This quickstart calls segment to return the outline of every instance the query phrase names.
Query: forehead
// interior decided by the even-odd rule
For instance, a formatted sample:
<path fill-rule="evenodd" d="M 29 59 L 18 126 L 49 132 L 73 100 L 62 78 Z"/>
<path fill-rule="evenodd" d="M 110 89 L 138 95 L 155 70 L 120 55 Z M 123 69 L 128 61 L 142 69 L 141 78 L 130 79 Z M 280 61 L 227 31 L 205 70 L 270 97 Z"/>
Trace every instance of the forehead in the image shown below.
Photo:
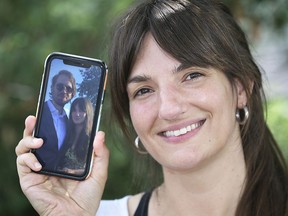
<path fill-rule="evenodd" d="M 65 75 L 61 75 L 57 78 L 56 83 L 65 83 L 63 84 L 71 83 L 69 77 Z"/>
<path fill-rule="evenodd" d="M 141 45 L 139 52 L 136 58 L 136 60 L 132 68 L 132 70 L 130 76 L 132 76 L 139 73 L 157 71 L 161 69 L 164 70 L 173 70 L 179 67 L 180 63 L 179 61 L 175 59 L 161 48 L 150 33 L 148 33 L 144 38 Z"/>
<path fill-rule="evenodd" d="M 79 104 L 77 102 L 73 107 L 74 111 L 75 109 L 79 110 Z"/>

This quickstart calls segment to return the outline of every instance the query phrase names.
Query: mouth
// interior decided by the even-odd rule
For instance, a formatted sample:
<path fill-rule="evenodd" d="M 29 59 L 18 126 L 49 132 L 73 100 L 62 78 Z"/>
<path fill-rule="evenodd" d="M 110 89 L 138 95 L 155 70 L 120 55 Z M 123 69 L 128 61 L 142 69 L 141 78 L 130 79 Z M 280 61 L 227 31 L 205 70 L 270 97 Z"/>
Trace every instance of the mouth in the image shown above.
<path fill-rule="evenodd" d="M 64 93 L 65 94 L 60 94 L 58 95 L 61 99 L 62 98 L 68 97 L 68 95 Z"/>
<path fill-rule="evenodd" d="M 166 137 L 177 137 L 188 133 L 200 127 L 204 124 L 206 120 L 201 120 L 201 121 L 194 123 L 185 127 L 181 128 L 177 130 L 166 131 L 162 132 L 162 135 Z"/>

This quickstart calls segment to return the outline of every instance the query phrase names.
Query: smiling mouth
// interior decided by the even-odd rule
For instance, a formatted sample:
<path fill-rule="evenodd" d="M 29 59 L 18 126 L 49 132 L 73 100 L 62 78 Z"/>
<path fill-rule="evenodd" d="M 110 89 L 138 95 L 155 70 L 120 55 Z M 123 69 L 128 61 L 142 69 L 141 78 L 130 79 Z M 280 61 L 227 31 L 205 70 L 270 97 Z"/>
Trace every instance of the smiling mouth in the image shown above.
<path fill-rule="evenodd" d="M 178 130 L 170 131 L 166 131 L 162 133 L 165 137 L 177 137 L 181 135 L 183 135 L 202 126 L 204 124 L 205 120 L 201 120 L 203 121 L 200 121 L 196 123 L 194 123 Z"/>

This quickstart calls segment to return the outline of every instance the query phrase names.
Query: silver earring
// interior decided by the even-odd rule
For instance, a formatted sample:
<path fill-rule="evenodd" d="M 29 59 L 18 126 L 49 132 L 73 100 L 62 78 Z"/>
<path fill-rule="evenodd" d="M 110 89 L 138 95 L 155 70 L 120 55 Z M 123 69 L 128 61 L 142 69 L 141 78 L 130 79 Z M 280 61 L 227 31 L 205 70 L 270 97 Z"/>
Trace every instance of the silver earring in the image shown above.
<path fill-rule="evenodd" d="M 145 150 L 141 150 L 139 146 L 139 142 L 140 140 L 139 136 L 137 136 L 134 143 L 138 153 L 143 154 L 147 154 L 149 153 Z"/>
<path fill-rule="evenodd" d="M 244 106 L 243 109 L 238 109 L 237 107 L 236 114 L 236 119 L 240 125 L 244 125 L 247 121 L 249 117 L 249 111 L 247 106 Z"/>

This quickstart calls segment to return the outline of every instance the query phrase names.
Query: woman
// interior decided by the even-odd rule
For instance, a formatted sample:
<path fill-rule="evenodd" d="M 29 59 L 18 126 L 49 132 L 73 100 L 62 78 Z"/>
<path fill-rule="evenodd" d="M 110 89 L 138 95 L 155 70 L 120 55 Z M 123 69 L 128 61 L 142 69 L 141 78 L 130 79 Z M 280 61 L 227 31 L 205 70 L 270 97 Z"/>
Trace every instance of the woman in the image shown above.
<path fill-rule="evenodd" d="M 229 11 L 224 5 L 210 0 L 175 0 L 158 0 L 145 2 L 129 11 L 117 25 L 110 52 L 110 75 L 113 110 L 124 133 L 129 137 L 133 136 L 130 126 L 130 121 L 137 135 L 135 146 L 141 145 L 141 152 L 145 151 L 162 166 L 163 182 L 155 186 L 154 190 L 114 201 L 100 201 L 107 176 L 108 152 L 105 146 L 103 133 L 97 133 L 94 144 L 96 158 L 91 177 L 80 183 L 46 177 L 61 193 L 50 191 L 46 192 L 53 200 L 43 198 L 39 200 L 45 187 L 42 183 L 45 177 L 37 176 L 30 171 L 41 169 L 33 155 L 26 153 L 29 149 L 40 147 L 43 141 L 30 137 L 35 120 L 32 116 L 27 119 L 24 137 L 16 148 L 18 169 L 22 189 L 36 210 L 40 213 L 51 215 L 73 209 L 73 213 L 92 215 L 132 215 L 234 215 L 242 216 L 247 215 L 288 215 L 287 192 L 288 182 L 287 167 L 280 151 L 264 120 L 262 104 L 262 81 L 260 72 L 253 60 L 244 34 L 234 20 Z M 65 205 L 58 205 L 61 199 L 65 199 Z"/>
<path fill-rule="evenodd" d="M 76 174 L 80 174 L 84 171 L 86 162 L 85 164 L 87 154 L 90 134 L 92 129 L 93 121 L 93 108 L 92 104 L 89 99 L 85 98 L 78 98 L 73 101 L 70 111 L 68 127 L 66 139 L 59 155 L 59 160 L 57 168 L 60 171 L 68 172 Z"/>

